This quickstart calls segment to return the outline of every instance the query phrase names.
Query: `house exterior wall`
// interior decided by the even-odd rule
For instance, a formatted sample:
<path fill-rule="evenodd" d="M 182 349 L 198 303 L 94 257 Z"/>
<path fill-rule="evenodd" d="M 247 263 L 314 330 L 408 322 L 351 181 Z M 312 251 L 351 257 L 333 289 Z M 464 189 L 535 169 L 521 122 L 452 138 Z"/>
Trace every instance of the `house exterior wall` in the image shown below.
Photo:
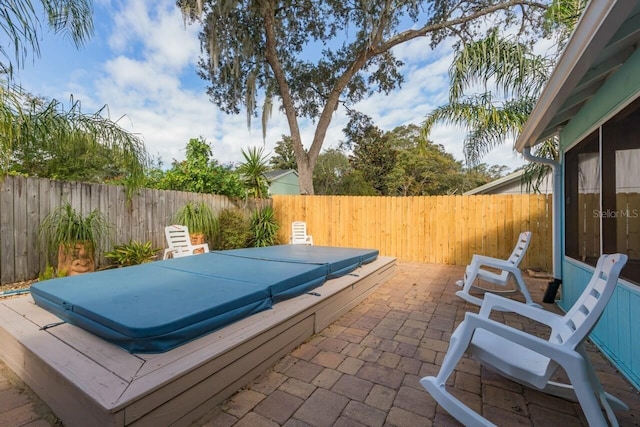
<path fill-rule="evenodd" d="M 538 192 L 541 194 L 553 194 L 553 175 L 550 171 L 543 179 L 540 183 L 538 187 Z M 514 185 L 500 193 L 505 194 L 524 194 L 533 193 L 532 191 L 528 192 L 526 191 L 526 187 L 519 182 Z"/>
<path fill-rule="evenodd" d="M 640 319 L 640 294 L 638 286 L 620 281 L 603 315 L 597 324 L 590 338 L 600 349 L 636 387 L 640 389 L 640 334 L 637 329 L 637 319 Z M 564 310 L 568 310 L 581 294 L 593 273 L 593 267 L 565 257 L 563 265 L 563 275 L 562 296 L 560 304 Z"/>
<path fill-rule="evenodd" d="M 637 319 L 640 319 L 640 287 L 620 279 L 613 296 L 601 319 L 592 333 L 591 337 L 594 342 L 604 353 L 636 387 L 640 389 L 640 335 L 637 331 Z M 619 110 L 640 95 L 640 52 L 636 51 L 618 71 L 613 78 L 609 79 L 594 96 L 567 125 L 560 134 L 560 144 L 563 157 L 567 150 L 614 115 Z M 566 311 L 573 305 L 591 277 L 595 268 L 568 257 L 563 257 L 563 281 L 560 305 Z M 565 214 L 563 205 L 562 219 L 563 253 L 567 242 L 564 242 Z"/>
<path fill-rule="evenodd" d="M 512 182 L 496 188 L 492 190 L 483 194 L 523 194 L 527 193 L 526 191 L 526 187 L 523 186 L 520 181 Z"/>
<path fill-rule="evenodd" d="M 299 181 L 297 176 L 293 173 L 288 173 L 271 182 L 269 190 L 271 195 L 299 195 L 300 193 Z"/>

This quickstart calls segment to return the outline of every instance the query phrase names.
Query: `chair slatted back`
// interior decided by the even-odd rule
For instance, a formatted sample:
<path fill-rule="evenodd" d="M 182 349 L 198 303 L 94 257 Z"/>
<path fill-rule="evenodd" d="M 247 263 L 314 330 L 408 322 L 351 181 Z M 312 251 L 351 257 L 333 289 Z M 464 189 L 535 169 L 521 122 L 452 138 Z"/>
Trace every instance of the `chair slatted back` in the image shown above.
<path fill-rule="evenodd" d="M 517 267 L 522 260 L 530 243 L 532 233 L 529 231 L 520 233 L 517 244 L 509 257 L 507 261 Z"/>
<path fill-rule="evenodd" d="M 307 240 L 307 234 L 306 223 L 302 221 L 296 221 L 292 223 L 292 234 L 291 243 L 295 244 L 300 243 L 306 244 Z"/>
<path fill-rule="evenodd" d="M 170 249 L 174 249 L 180 251 L 188 251 L 191 245 L 188 227 L 180 225 L 171 225 L 166 227 L 165 228 L 165 234 L 168 246 Z"/>
<path fill-rule="evenodd" d="M 550 340 L 574 348 L 588 336 L 595 326 L 605 309 L 615 289 L 620 272 L 627 260 L 627 256 L 623 254 L 601 255 L 594 272 L 583 292 L 571 309 L 562 318 L 561 326 L 552 332 Z"/>

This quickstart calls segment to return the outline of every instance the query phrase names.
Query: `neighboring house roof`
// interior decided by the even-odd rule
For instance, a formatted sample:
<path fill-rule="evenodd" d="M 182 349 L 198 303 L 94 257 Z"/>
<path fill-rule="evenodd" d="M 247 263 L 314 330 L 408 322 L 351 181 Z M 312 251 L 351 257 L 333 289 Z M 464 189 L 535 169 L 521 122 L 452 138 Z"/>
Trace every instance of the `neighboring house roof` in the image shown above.
<path fill-rule="evenodd" d="M 520 152 L 526 147 L 531 147 L 555 134 L 578 113 L 582 107 L 602 86 L 634 52 L 640 40 L 640 0 L 618 0 L 616 1 L 593 1 L 589 2 L 535 107 L 516 142 L 515 149 Z M 630 93 L 629 96 L 632 100 L 635 94 Z"/>
<path fill-rule="evenodd" d="M 516 182 L 520 182 L 522 176 L 525 170 L 521 169 L 510 174 L 485 184 L 470 190 L 463 193 L 465 195 L 486 194 L 500 192 L 501 188 L 512 184 Z"/>
<path fill-rule="evenodd" d="M 508 186 L 516 182 L 520 182 L 522 176 L 525 171 L 521 169 L 510 174 L 472 189 L 463 193 L 464 195 L 486 194 L 499 192 L 502 187 Z"/>
<path fill-rule="evenodd" d="M 298 176 L 297 170 L 289 169 L 287 170 L 278 170 L 266 172 L 264 175 L 267 180 L 271 182 L 272 181 L 276 180 L 285 176 L 289 174 L 294 174 L 297 178 Z"/>
<path fill-rule="evenodd" d="M 510 174 L 475 188 L 463 193 L 463 195 L 496 194 L 527 193 L 526 186 L 522 184 L 522 177 L 525 171 L 523 168 Z M 546 182 L 542 183 L 539 189 L 543 194 L 551 193 L 552 189 L 550 183 L 550 173 L 545 178 Z"/>

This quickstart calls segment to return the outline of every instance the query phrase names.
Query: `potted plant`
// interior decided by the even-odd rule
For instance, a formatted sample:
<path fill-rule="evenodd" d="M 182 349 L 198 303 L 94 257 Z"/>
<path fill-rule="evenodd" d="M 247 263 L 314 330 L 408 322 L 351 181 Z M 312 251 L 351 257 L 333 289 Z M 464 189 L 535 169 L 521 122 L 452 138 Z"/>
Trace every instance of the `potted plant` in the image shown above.
<path fill-rule="evenodd" d="M 59 273 L 64 271 L 68 275 L 73 275 L 95 271 L 95 256 L 100 240 L 110 234 L 111 226 L 104 215 L 100 211 L 95 210 L 85 216 L 76 211 L 69 203 L 65 203 L 50 213 L 42 222 L 39 229 L 40 237 L 48 246 L 50 253 L 57 253 L 57 268 Z"/>
<path fill-rule="evenodd" d="M 188 227 L 191 241 L 193 245 L 205 243 L 206 240 L 215 236 L 218 229 L 218 222 L 215 214 L 210 207 L 203 202 L 189 202 L 177 211 L 173 218 L 173 223 Z"/>

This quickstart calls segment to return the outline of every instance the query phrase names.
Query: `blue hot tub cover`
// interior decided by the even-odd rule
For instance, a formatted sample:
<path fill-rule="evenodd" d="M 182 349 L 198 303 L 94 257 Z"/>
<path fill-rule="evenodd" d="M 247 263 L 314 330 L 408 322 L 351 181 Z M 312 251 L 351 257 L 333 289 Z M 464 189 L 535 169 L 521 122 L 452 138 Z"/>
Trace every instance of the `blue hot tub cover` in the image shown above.
<path fill-rule="evenodd" d="M 362 264 L 375 260 L 378 250 L 299 246 L 289 245 L 216 252 L 82 275 L 50 280 L 34 284 L 30 289 L 35 303 L 52 312 L 62 319 L 133 352 L 146 353 L 163 352 L 245 317 L 269 308 L 276 302 L 305 293 L 323 284 L 325 280 L 349 273 Z"/>
<path fill-rule="evenodd" d="M 340 277 L 353 271 L 360 266 L 372 262 L 378 257 L 378 250 L 357 249 L 336 247 L 298 245 L 281 245 L 269 247 L 240 249 L 224 251 L 225 254 L 240 257 L 244 257 L 256 259 L 273 260 L 295 263 L 316 264 L 325 266 L 327 273 L 328 279 Z"/>

